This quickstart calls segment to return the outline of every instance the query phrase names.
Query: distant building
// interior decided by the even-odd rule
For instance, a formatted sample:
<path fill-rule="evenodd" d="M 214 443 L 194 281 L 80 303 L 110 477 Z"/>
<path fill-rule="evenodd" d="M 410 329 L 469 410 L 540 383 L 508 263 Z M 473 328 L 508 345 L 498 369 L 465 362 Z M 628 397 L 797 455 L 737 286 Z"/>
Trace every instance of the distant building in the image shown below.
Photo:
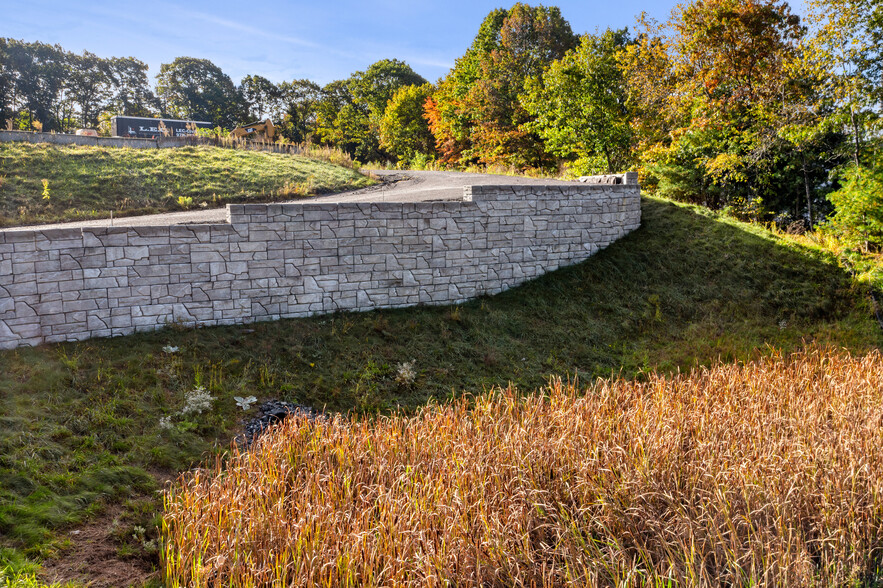
<path fill-rule="evenodd" d="M 111 121 L 112 136 L 139 138 L 153 138 L 165 136 L 184 137 L 196 135 L 196 128 L 212 129 L 213 125 L 209 122 L 154 118 L 119 116 L 112 116 Z M 167 130 L 164 134 L 163 127 Z"/>

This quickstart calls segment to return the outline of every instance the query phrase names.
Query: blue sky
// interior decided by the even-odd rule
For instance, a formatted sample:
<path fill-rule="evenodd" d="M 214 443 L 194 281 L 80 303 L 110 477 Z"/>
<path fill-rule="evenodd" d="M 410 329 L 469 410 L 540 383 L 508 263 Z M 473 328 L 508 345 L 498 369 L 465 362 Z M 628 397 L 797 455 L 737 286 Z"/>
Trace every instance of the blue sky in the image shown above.
<path fill-rule="evenodd" d="M 458 0 L 434 3 L 400 0 L 358 1 L 202 1 L 185 2 L 110 0 L 79 1 L 41 0 L 0 0 L 2 19 L 0 36 L 54 43 L 77 53 L 88 50 L 103 57 L 133 56 L 149 64 L 151 78 L 157 73 L 160 65 L 180 56 L 207 58 L 219 66 L 237 83 L 246 74 L 260 74 L 275 82 L 306 77 L 322 84 L 346 77 L 382 58 L 402 59 L 431 82 L 443 76 L 468 47 L 485 15 L 492 9 L 514 3 Z M 631 26 L 642 10 L 663 21 L 670 12 L 675 0 L 572 0 L 543 3 L 558 6 L 576 33 Z"/>

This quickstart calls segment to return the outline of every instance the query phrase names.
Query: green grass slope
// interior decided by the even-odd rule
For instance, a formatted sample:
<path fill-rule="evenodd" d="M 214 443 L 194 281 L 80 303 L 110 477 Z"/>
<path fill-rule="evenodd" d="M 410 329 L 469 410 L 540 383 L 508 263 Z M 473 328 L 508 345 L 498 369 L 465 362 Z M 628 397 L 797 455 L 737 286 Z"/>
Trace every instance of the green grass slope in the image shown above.
<path fill-rule="evenodd" d="M 192 207 L 204 204 L 215 208 L 233 202 L 263 202 L 320 193 L 338 192 L 368 186 L 372 181 L 354 170 L 327 162 L 298 156 L 200 146 L 170 149 L 131 149 L 20 143 L 1 143 L 0 148 L 0 226 L 7 226 L 109 217 L 112 211 L 117 216 L 180 210 L 179 197 L 192 198 Z M 48 198 L 44 198 L 43 179 L 48 181 Z"/>
<path fill-rule="evenodd" d="M 716 217 L 700 209 L 645 198 L 642 227 L 582 264 L 558 271 L 508 292 L 455 307 L 426 307 L 326 316 L 231 327 L 165 331 L 128 337 L 0 352 L 0 563 L 49 556 L 63 546 L 58 532 L 112 503 L 127 502 L 131 525 L 149 526 L 150 517 L 158 512 L 155 477 L 183 470 L 225 446 L 247 416 L 235 405 L 234 396 L 285 399 L 335 411 L 381 412 L 414 407 L 466 391 L 474 393 L 511 382 L 527 392 L 545 383 L 549 375 L 578 374 L 582 380 L 615 372 L 637 379 L 650 368 L 670 371 L 700 364 L 746 359 L 773 349 L 796 350 L 811 340 L 860 353 L 883 343 L 864 292 L 852 282 L 829 254 L 789 243 L 757 228 Z M 188 391 L 203 385 L 214 397 L 212 411 L 181 416 Z M 129 554 L 140 549 L 130 529 L 120 531 L 120 550 Z M 399 377 L 399 365 L 413 361 L 414 381 Z M 167 344 L 180 348 L 175 354 L 162 351 Z M 163 417 L 170 417 L 169 427 L 159 425 Z"/>

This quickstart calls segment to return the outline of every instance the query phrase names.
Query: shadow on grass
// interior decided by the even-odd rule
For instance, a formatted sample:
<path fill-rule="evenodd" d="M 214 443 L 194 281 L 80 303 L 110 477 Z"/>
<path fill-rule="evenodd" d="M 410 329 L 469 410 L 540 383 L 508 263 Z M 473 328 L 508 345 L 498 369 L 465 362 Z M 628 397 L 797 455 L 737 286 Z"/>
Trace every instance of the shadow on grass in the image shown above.
<path fill-rule="evenodd" d="M 586 262 L 553 273 L 511 291 L 455 307 L 423 307 L 356 314 L 343 314 L 232 327 L 178 330 L 0 353 L 0 518 L 0 547 L 11 547 L 37 558 L 51 554 L 58 545 L 50 531 L 75 523 L 105 502 L 119 502 L 131 492 L 149 495 L 156 487 L 142 473 L 182 471 L 224 446 L 240 428 L 243 416 L 232 397 L 280 398 L 331 410 L 371 413 L 414 408 L 433 398 L 441 400 L 464 391 L 475 393 L 510 382 L 527 391 L 543 385 L 551 375 L 640 377 L 646 369 L 685 370 L 697 364 L 749 359 L 774 347 L 788 352 L 812 340 L 861 352 L 883 342 L 865 298 L 828 254 L 791 245 L 758 229 L 717 218 L 702 210 L 644 198 L 642 227 Z M 204 385 L 215 397 L 211 411 L 181 418 L 185 393 Z M 416 378 L 409 382 L 400 365 L 412 361 Z M 159 418 L 173 416 L 172 428 L 161 428 Z M 180 348 L 176 354 L 161 351 L 166 344 Z"/>

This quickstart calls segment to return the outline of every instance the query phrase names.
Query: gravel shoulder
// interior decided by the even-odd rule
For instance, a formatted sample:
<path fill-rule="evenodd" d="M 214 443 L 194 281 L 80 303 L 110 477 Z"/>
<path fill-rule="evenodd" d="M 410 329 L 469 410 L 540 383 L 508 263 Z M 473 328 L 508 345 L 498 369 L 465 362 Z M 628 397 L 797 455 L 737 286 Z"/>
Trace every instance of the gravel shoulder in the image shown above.
<path fill-rule="evenodd" d="M 573 185 L 570 181 L 528 178 L 528 177 L 441 171 L 407 171 L 373 170 L 373 174 L 382 180 L 379 184 L 358 190 L 289 201 L 289 203 L 395 202 L 445 201 L 462 199 L 464 186 L 473 185 Z M 226 222 L 226 208 L 218 208 L 111 219 L 101 219 L 44 225 L 36 225 L 2 228 L 0 232 L 27 230 L 40 230 L 70 228 L 145 226 L 161 226 L 185 224 L 217 224 Z"/>

